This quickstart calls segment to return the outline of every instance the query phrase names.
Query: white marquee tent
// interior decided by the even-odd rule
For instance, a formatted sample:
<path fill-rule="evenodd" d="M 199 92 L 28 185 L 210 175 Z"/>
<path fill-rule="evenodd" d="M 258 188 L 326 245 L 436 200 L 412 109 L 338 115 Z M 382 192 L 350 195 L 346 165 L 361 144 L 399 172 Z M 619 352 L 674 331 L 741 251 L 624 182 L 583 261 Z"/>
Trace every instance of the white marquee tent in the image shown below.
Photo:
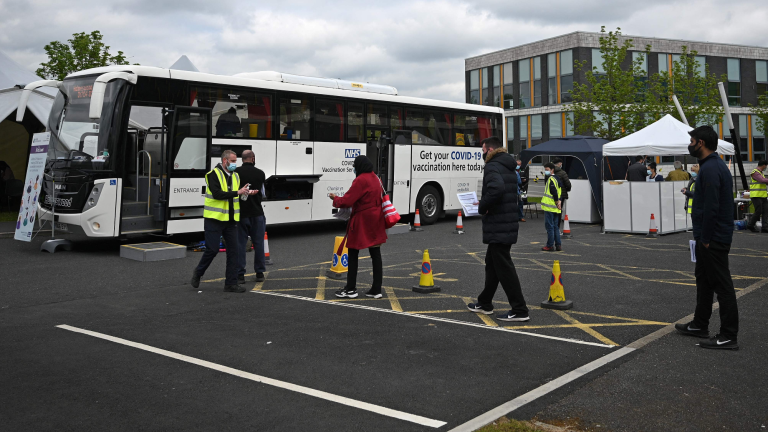
<path fill-rule="evenodd" d="M 654 123 L 630 135 L 607 144 L 603 146 L 603 156 L 635 156 L 639 155 L 658 156 L 667 156 L 688 155 L 687 147 L 690 143 L 689 131 L 693 129 L 668 114 Z M 735 151 L 733 144 L 719 139 L 718 146 L 718 153 L 722 155 L 733 155 Z"/>

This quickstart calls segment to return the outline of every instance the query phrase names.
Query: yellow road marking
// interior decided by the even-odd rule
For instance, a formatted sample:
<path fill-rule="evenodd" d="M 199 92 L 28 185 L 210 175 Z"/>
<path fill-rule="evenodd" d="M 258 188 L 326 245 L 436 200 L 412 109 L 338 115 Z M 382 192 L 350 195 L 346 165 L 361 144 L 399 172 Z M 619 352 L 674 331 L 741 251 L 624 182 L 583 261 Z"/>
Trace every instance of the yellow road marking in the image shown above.
<path fill-rule="evenodd" d="M 496 323 L 489 315 L 481 314 L 483 313 L 479 313 L 469 312 L 468 310 L 468 312 L 478 316 L 486 325 L 493 327 L 498 327 L 498 323 Z M 471 298 L 467 297 L 462 297 L 462 299 L 466 303 L 471 303 L 475 301 Z"/>
<path fill-rule="evenodd" d="M 638 277 L 630 274 L 619 271 L 610 267 L 606 265 L 600 264 L 596 264 L 597 266 L 624 276 L 630 279 L 640 280 L 641 278 Z"/>
<path fill-rule="evenodd" d="M 662 323 L 630 322 L 625 322 L 623 323 L 615 323 L 579 324 L 546 325 L 515 326 L 504 327 L 506 328 L 515 329 L 534 329 L 557 328 L 578 328 L 582 329 L 585 327 L 606 327 L 629 326 L 648 326 L 653 325 L 660 326 L 669 325 Z"/>
<path fill-rule="evenodd" d="M 323 270 L 321 268 L 320 273 L 320 275 L 318 276 L 315 299 L 322 300 L 326 299 L 325 298 L 325 284 L 326 278 Z"/>
<path fill-rule="evenodd" d="M 385 287 L 384 290 L 387 294 L 387 298 L 389 301 L 391 305 L 392 310 L 398 311 L 402 312 L 403 310 L 397 297 L 394 291 L 395 290 L 390 287 Z"/>
<path fill-rule="evenodd" d="M 264 274 L 265 276 L 265 280 L 260 282 L 256 282 L 252 291 L 261 291 L 266 280 L 266 278 L 269 274 L 269 272 L 265 272 Z M 247 275 L 245 276 L 251 276 L 249 275 L 251 274 Z"/>
<path fill-rule="evenodd" d="M 565 311 L 553 310 L 553 312 L 574 325 L 574 327 L 578 328 L 584 331 L 588 334 L 594 337 L 603 343 L 611 345 L 618 346 L 618 344 L 609 339 L 587 325 L 582 323 L 569 315 Z"/>

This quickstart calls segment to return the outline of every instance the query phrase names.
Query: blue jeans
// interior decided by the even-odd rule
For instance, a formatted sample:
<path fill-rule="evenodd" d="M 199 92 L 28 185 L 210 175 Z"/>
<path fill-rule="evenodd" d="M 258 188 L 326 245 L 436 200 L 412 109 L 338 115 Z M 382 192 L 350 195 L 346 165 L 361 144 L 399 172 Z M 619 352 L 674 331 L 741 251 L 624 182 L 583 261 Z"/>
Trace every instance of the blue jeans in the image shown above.
<path fill-rule="evenodd" d="M 545 211 L 545 225 L 547 233 L 547 242 L 546 246 L 551 247 L 554 245 L 561 245 L 561 241 L 560 234 L 558 226 L 560 217 L 560 213 Z"/>
<path fill-rule="evenodd" d="M 238 284 L 237 277 L 237 254 L 238 246 L 237 229 L 237 224 L 233 223 L 219 221 L 214 219 L 204 218 L 205 239 L 206 249 L 202 256 L 198 265 L 195 270 L 196 274 L 202 277 L 218 253 L 219 252 L 220 240 L 222 236 L 226 244 L 226 286 L 235 286 Z"/>
<path fill-rule="evenodd" d="M 524 219 L 524 206 L 522 198 L 521 199 L 519 194 L 518 196 L 519 197 L 518 202 L 518 207 L 519 219 Z"/>
<path fill-rule="evenodd" d="M 246 271 L 246 247 L 248 236 L 250 236 L 254 247 L 254 271 L 257 273 L 262 273 L 266 271 L 265 265 L 264 242 L 266 223 L 264 215 L 255 217 L 242 217 L 239 223 L 238 235 L 239 239 L 238 258 L 238 275 L 245 275 Z"/>

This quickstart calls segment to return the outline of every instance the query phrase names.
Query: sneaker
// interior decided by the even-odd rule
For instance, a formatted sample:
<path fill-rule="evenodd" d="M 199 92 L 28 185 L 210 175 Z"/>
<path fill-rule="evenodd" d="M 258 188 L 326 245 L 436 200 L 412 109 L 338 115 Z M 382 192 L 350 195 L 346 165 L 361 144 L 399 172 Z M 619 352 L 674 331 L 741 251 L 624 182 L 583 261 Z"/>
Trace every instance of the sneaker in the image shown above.
<path fill-rule="evenodd" d="M 200 283 L 200 277 L 196 272 L 196 270 L 193 270 L 193 274 L 190 283 L 193 288 L 198 288 Z"/>
<path fill-rule="evenodd" d="M 702 348 L 711 349 L 719 349 L 738 350 L 739 348 L 738 344 L 736 339 L 729 339 L 719 335 L 701 342 L 697 345 Z"/>
<path fill-rule="evenodd" d="M 758 232 L 757 228 L 753 225 L 753 226 L 748 225 L 746 228 L 751 231 L 756 233 Z"/>
<path fill-rule="evenodd" d="M 245 283 L 245 275 L 238 275 L 238 284 L 240 285 L 244 285 Z"/>
<path fill-rule="evenodd" d="M 358 294 L 356 290 L 353 290 L 349 291 L 345 288 L 336 291 L 335 292 L 336 297 L 341 298 L 354 298 L 358 297 Z"/>
<path fill-rule="evenodd" d="M 496 316 L 497 319 L 502 321 L 519 322 L 529 321 L 530 319 L 529 314 L 514 313 L 510 310 L 509 312 L 502 314 Z"/>
<path fill-rule="evenodd" d="M 562 251 L 562 246 L 560 245 L 556 245 L 556 248 L 555 246 L 556 251 Z"/>
<path fill-rule="evenodd" d="M 526 222 L 526 219 L 522 218 L 518 220 L 520 221 L 518 222 Z"/>
<path fill-rule="evenodd" d="M 382 298 L 382 294 L 381 291 L 375 293 L 371 290 L 370 290 L 365 293 L 366 296 L 371 298 L 378 299 Z"/>
<path fill-rule="evenodd" d="M 486 315 L 490 315 L 493 313 L 493 309 L 489 310 L 483 308 L 483 307 L 476 303 L 469 303 L 467 306 L 470 311 L 477 313 L 481 313 Z"/>
<path fill-rule="evenodd" d="M 256 282 L 262 282 L 265 280 L 265 276 L 263 272 L 258 272 L 256 275 Z"/>
<path fill-rule="evenodd" d="M 242 293 L 246 292 L 246 288 L 238 285 L 226 285 L 224 289 L 225 292 Z"/>
<path fill-rule="evenodd" d="M 675 329 L 680 333 L 686 335 L 702 338 L 709 338 L 709 333 L 707 329 L 700 329 L 695 327 L 692 322 L 685 324 L 675 324 Z"/>
<path fill-rule="evenodd" d="M 542 251 L 549 251 L 547 252 L 555 251 L 555 248 L 553 247 L 546 246 L 541 248 Z"/>

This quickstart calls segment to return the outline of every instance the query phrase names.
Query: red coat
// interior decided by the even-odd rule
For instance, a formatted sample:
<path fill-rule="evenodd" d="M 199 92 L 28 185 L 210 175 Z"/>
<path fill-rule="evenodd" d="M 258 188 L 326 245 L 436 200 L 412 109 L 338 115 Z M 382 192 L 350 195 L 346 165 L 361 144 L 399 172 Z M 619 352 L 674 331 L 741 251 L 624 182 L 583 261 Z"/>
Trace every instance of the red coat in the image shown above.
<path fill-rule="evenodd" d="M 385 243 L 387 239 L 384 216 L 382 210 L 382 189 L 378 177 L 372 173 L 362 173 L 355 179 L 347 192 L 342 196 L 337 196 L 333 201 L 333 206 L 337 208 L 352 207 L 352 213 L 348 222 L 347 233 L 347 247 L 358 250 Z"/>

